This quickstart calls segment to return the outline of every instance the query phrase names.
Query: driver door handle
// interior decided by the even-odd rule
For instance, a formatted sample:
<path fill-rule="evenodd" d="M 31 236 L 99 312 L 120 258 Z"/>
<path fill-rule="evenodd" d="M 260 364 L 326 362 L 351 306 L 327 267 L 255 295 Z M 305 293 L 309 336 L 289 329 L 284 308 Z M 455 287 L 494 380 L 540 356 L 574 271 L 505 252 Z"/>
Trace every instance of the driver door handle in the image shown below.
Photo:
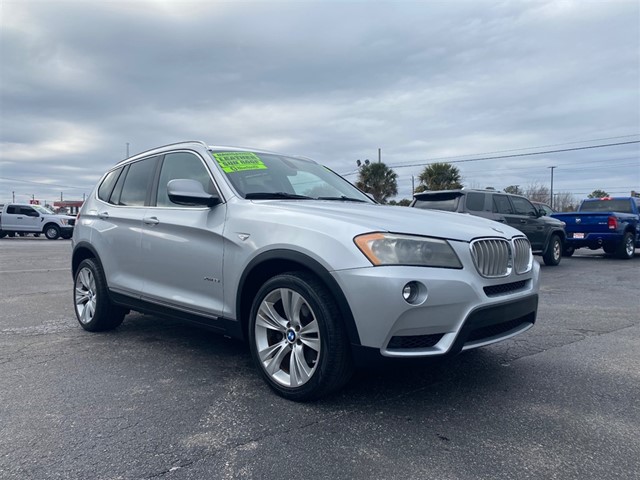
<path fill-rule="evenodd" d="M 109 218 L 109 214 L 106 210 L 105 212 L 101 212 L 97 214 L 98 218 L 103 219 L 107 219 Z"/>
<path fill-rule="evenodd" d="M 159 219 L 158 221 L 157 217 L 153 216 L 154 217 L 147 217 L 143 218 L 143 223 L 147 225 L 155 225 L 159 224 Z"/>

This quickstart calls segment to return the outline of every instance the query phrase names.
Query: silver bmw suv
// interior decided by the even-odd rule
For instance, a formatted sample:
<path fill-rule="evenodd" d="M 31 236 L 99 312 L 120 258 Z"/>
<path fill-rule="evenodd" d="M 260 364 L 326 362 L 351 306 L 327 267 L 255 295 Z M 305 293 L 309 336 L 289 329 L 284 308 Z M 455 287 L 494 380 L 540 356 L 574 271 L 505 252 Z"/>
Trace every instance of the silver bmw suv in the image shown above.
<path fill-rule="evenodd" d="M 158 147 L 118 163 L 104 175 L 80 211 L 73 236 L 74 308 L 81 327 L 92 332 L 117 328 L 130 310 L 195 322 L 231 336 L 248 340 L 257 369 L 275 393 L 292 400 L 309 400 L 328 394 L 346 383 L 357 365 L 374 357 L 429 357 L 455 353 L 504 340 L 529 329 L 536 322 L 539 266 L 533 259 L 528 239 L 516 229 L 481 218 L 450 213 L 379 205 L 328 168 L 307 159 L 263 151 L 216 146 L 194 141 Z"/>

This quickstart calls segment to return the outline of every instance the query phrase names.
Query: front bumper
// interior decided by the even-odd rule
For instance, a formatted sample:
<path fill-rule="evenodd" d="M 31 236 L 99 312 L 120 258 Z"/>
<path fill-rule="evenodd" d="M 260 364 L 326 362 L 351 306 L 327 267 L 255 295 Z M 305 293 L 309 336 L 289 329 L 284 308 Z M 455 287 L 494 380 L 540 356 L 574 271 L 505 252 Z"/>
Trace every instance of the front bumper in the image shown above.
<path fill-rule="evenodd" d="M 473 266 L 459 270 L 453 269 L 393 266 L 360 268 L 333 272 L 334 277 L 344 293 L 351 308 L 362 347 L 377 349 L 381 355 L 388 357 L 423 357 L 443 355 L 482 346 L 509 338 L 528 329 L 534 324 L 537 312 L 539 263 L 533 262 L 532 271 L 522 275 L 512 275 L 499 279 L 485 279 L 478 274 Z M 402 291 L 405 285 L 413 280 L 425 285 L 427 292 L 426 299 L 417 305 L 411 305 L 402 298 Z"/>

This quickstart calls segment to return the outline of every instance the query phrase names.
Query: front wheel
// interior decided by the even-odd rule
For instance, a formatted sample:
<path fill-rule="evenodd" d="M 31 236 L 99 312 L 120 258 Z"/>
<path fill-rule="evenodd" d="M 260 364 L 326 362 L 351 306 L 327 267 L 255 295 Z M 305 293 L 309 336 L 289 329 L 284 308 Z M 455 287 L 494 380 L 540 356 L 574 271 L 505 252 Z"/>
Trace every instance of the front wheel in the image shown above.
<path fill-rule="evenodd" d="M 47 239 L 52 240 L 56 240 L 60 235 L 60 228 L 55 225 L 49 225 L 45 227 L 45 229 L 44 233 Z"/>
<path fill-rule="evenodd" d="M 337 390 L 349 380 L 353 371 L 348 339 L 339 309 L 331 293 L 315 276 L 302 272 L 291 272 L 274 276 L 262 286 L 254 299 L 250 315 L 249 330 L 250 346 L 253 359 L 266 382 L 277 394 L 290 400 L 299 401 L 313 400 Z"/>
<path fill-rule="evenodd" d="M 562 255 L 562 242 L 559 236 L 554 234 L 552 235 L 546 250 L 543 255 L 543 258 L 545 265 L 552 266 L 557 266 L 560 262 Z"/>
<path fill-rule="evenodd" d="M 82 261 L 78 267 L 74 280 L 74 305 L 77 318 L 81 326 L 87 331 L 101 331 L 113 329 L 121 324 L 126 314 L 126 310 L 113 304 L 109 298 L 107 286 L 101 265 L 94 259 L 90 258 Z"/>
<path fill-rule="evenodd" d="M 633 258 L 635 252 L 634 237 L 633 232 L 626 232 L 623 237 L 622 242 L 618 246 L 616 253 L 616 257 L 623 259 L 629 259 Z"/>

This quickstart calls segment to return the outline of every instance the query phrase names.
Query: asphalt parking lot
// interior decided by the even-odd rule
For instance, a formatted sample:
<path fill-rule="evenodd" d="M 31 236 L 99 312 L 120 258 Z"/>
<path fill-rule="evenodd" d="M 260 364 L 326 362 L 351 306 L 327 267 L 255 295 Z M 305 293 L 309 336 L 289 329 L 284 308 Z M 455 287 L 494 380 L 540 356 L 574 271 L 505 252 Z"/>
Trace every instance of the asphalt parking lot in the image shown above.
<path fill-rule="evenodd" d="M 451 360 L 392 365 L 381 371 L 360 371 L 345 390 L 332 397 L 309 405 L 288 402 L 272 394 L 253 368 L 248 349 L 241 343 L 187 325 L 138 314 L 129 315 L 122 326 L 111 333 L 91 334 L 79 328 L 73 312 L 69 241 L 26 238 L 0 239 L 0 479 L 206 479 L 212 478 L 457 479 L 605 479 L 640 478 L 640 250 L 630 262 L 607 257 L 600 252 L 579 251 L 556 267 L 542 267 L 541 302 L 536 326 L 513 340 L 463 354 Z"/>

